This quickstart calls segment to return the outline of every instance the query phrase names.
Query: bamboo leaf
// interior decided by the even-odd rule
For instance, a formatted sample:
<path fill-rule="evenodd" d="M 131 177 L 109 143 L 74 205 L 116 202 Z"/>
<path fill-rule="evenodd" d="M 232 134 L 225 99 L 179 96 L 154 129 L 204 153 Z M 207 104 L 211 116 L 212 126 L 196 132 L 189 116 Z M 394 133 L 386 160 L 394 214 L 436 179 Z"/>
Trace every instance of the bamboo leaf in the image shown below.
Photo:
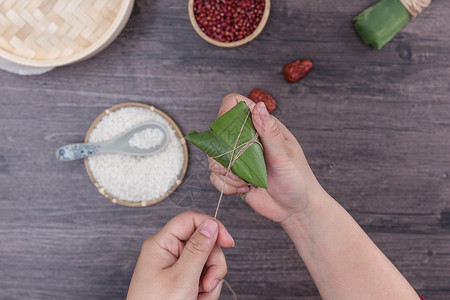
<path fill-rule="evenodd" d="M 387 43 L 410 21 L 411 17 L 410 13 L 408 11 L 399 0 L 382 0 L 370 7 L 354 18 L 355 23 L 354 24 L 355 28 L 363 40 L 365 44 L 371 45 L 374 49 L 380 49 Z"/>
<path fill-rule="evenodd" d="M 215 157 L 232 150 L 235 144 L 242 126 L 250 110 L 244 102 L 240 102 L 229 111 L 214 121 L 210 126 L 210 131 L 200 132 L 192 131 L 184 138 L 206 153 L 209 157 Z M 231 169 L 234 174 L 245 181 L 259 187 L 267 188 L 267 173 L 262 148 L 255 142 L 240 156 Z M 252 122 L 250 113 L 237 144 L 238 146 L 252 139 L 256 133 L 255 129 Z M 231 157 L 231 153 L 214 159 L 227 169 Z M 240 151 L 236 148 L 235 155 Z"/>

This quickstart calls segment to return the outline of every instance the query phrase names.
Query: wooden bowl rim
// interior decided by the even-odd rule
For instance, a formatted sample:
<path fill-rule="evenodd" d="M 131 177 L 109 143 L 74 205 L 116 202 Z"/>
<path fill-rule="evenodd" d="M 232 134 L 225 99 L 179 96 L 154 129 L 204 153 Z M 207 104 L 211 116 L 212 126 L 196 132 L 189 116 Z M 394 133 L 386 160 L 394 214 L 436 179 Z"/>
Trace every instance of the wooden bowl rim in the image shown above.
<path fill-rule="evenodd" d="M 17 64 L 33 67 L 56 67 L 70 64 L 87 59 L 99 53 L 112 43 L 121 32 L 127 23 L 131 15 L 135 0 L 122 0 L 122 5 L 116 17 L 111 25 L 103 35 L 91 45 L 79 52 L 67 57 L 60 58 L 39 60 L 37 59 L 29 59 L 15 55 L 1 48 L 0 49 L 0 57 Z"/>
<path fill-rule="evenodd" d="M 240 40 L 232 42 L 226 43 L 228 42 L 223 42 L 217 41 L 211 38 L 204 33 L 200 28 L 196 20 L 194 15 L 193 6 L 194 0 L 189 0 L 188 6 L 189 18 L 192 25 L 197 34 L 201 37 L 207 42 L 219 47 L 227 48 L 231 48 L 241 46 L 250 42 L 256 38 L 263 30 L 268 20 L 270 13 L 271 0 L 265 0 L 265 7 L 262 18 L 258 26 L 254 32 L 250 35 Z"/>
<path fill-rule="evenodd" d="M 173 187 L 160 197 L 152 200 L 132 202 L 120 199 L 108 193 L 95 179 L 90 169 L 88 159 L 84 158 L 85 167 L 92 182 L 101 194 L 114 203 L 130 207 L 144 207 L 156 204 L 160 202 L 172 194 L 182 182 L 186 173 L 188 165 L 188 150 L 185 138 L 181 130 L 172 118 L 164 112 L 151 105 L 134 102 L 126 102 L 114 106 L 102 112 L 93 122 L 87 132 L 85 138 L 85 143 L 87 143 L 93 130 L 103 117 L 119 109 L 126 107 L 139 107 L 148 109 L 161 115 L 173 128 L 183 148 L 184 158 L 184 163 L 183 168 Z"/>

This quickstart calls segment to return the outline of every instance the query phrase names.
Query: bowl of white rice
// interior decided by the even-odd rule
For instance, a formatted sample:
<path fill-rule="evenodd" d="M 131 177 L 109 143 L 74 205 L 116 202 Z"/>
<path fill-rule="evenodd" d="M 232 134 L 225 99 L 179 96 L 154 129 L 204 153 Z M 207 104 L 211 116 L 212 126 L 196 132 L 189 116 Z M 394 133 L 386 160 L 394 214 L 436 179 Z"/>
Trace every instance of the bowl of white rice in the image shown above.
<path fill-rule="evenodd" d="M 139 103 L 123 103 L 106 110 L 93 122 L 86 135 L 85 142 L 93 143 L 106 141 L 142 123 L 151 122 L 156 122 L 166 127 L 168 134 L 168 144 L 161 152 L 148 156 L 135 156 L 109 153 L 91 156 L 85 159 L 85 165 L 90 178 L 100 193 L 113 202 L 126 206 L 137 207 L 143 207 L 155 204 L 168 197 L 181 183 L 186 173 L 188 162 L 188 151 L 184 136 L 175 122 L 165 113 L 155 107 Z M 138 144 L 158 140 L 157 132 L 147 132 L 131 142 Z"/>

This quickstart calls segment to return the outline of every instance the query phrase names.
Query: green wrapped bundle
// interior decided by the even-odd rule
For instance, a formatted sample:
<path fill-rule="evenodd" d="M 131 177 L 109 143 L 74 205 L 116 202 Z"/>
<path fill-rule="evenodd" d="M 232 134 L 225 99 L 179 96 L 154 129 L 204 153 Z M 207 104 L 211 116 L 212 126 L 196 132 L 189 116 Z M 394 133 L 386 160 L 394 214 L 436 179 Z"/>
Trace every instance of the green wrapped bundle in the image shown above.
<path fill-rule="evenodd" d="M 251 113 L 245 102 L 239 102 L 237 105 L 214 121 L 210 126 L 210 131 L 201 132 L 191 131 L 185 138 L 209 156 L 213 158 L 226 168 L 228 168 L 232 156 L 240 155 L 231 167 L 231 171 L 237 176 L 245 181 L 258 187 L 267 188 L 267 173 L 262 148 L 251 118 Z M 249 146 L 246 150 L 241 153 L 240 152 L 245 146 Z M 233 154 L 233 149 L 235 145 L 237 146 Z"/>
<path fill-rule="evenodd" d="M 377 50 L 382 48 L 387 43 L 414 17 L 430 4 L 431 0 L 381 0 L 373 6 L 367 9 L 354 18 L 355 23 L 354 24 L 355 28 L 363 40 L 365 44 L 370 45 Z"/>

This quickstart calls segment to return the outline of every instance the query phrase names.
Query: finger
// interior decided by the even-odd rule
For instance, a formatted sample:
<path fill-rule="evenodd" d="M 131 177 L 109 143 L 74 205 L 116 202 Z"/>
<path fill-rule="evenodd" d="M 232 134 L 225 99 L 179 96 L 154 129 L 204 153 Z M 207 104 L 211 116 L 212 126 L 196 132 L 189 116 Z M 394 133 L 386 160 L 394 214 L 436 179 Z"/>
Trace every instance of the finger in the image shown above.
<path fill-rule="evenodd" d="M 208 157 L 209 165 L 210 170 L 218 175 L 223 175 L 223 176 L 227 175 L 227 169 L 224 167 L 218 162 L 215 159 Z M 235 175 L 230 171 L 229 173 L 228 171 L 228 178 L 234 181 L 239 182 L 242 184 L 245 184 L 245 181 L 244 181 Z"/>
<path fill-rule="evenodd" d="M 215 289 L 211 291 L 211 293 L 204 292 L 199 294 L 197 299 L 200 300 L 215 300 L 219 299 L 221 292 L 223 284 L 223 283 L 224 282 L 220 281 Z"/>
<path fill-rule="evenodd" d="M 227 272 L 227 268 L 225 256 L 223 252 L 220 247 L 216 244 L 213 250 L 206 263 L 206 272 L 203 276 L 201 282 L 201 286 L 203 291 L 209 292 L 213 291 L 216 287 L 219 281 L 223 279 Z"/>
<path fill-rule="evenodd" d="M 228 111 L 240 102 L 246 102 L 247 106 L 252 110 L 254 108 L 255 104 L 253 101 L 241 95 L 235 93 L 231 93 L 224 97 L 222 104 L 222 105 L 219 110 L 218 116 L 222 115 Z"/>
<path fill-rule="evenodd" d="M 229 185 L 238 189 L 242 187 L 248 187 L 249 184 L 242 180 L 238 180 L 238 181 L 228 178 L 223 175 L 218 174 L 214 172 L 212 174 L 216 175 L 222 182 L 222 185 L 226 179 L 227 185 Z M 241 193 L 245 192 L 247 192 L 243 189 L 240 190 Z"/>
<path fill-rule="evenodd" d="M 288 142 L 295 142 L 297 144 L 299 143 L 295 137 L 285 125 L 276 118 L 274 117 L 276 119 L 281 131 L 282 131 L 283 135 Z"/>
<path fill-rule="evenodd" d="M 259 102 L 254 108 L 252 112 L 252 121 L 259 135 L 262 144 L 263 144 L 265 156 L 270 162 L 274 160 L 285 163 L 290 161 L 289 150 L 285 136 L 284 130 L 287 130 L 275 117 L 271 116 L 263 102 Z"/>
<path fill-rule="evenodd" d="M 242 197 L 247 204 L 262 215 L 274 221 L 279 222 L 283 220 L 284 215 L 282 207 L 279 206 L 278 202 L 274 201 L 266 189 L 261 188 L 257 188 L 252 186 L 249 192 Z"/>
<path fill-rule="evenodd" d="M 189 283 L 193 283 L 198 284 L 201 275 L 204 267 L 216 243 L 219 229 L 217 223 L 211 219 L 206 219 L 191 236 L 184 247 L 178 260 L 173 267 L 178 273 L 183 275 L 182 279 Z"/>
<path fill-rule="evenodd" d="M 267 206 L 272 204 L 271 198 L 266 189 L 251 187 L 250 190 L 243 198 L 251 207 L 256 208 L 260 208 L 266 210 L 270 210 L 271 208 L 272 207 Z"/>
<path fill-rule="evenodd" d="M 212 219 L 212 217 L 195 211 L 187 211 L 183 213 L 174 217 L 165 225 L 163 229 L 153 237 L 156 238 L 160 241 L 159 244 L 167 244 L 166 240 L 170 237 L 180 241 L 187 241 L 192 235 L 197 228 L 207 219 Z M 217 241 L 221 246 L 226 248 L 234 246 L 234 240 L 225 227 L 218 219 L 216 221 L 219 227 L 219 235 Z M 180 257 L 181 250 L 176 257 Z M 172 249 L 166 249 L 170 251 Z"/>
<path fill-rule="evenodd" d="M 229 195 L 236 194 L 240 194 L 244 193 L 248 191 L 248 187 L 247 185 L 239 187 L 232 186 L 232 185 L 228 183 L 224 184 L 225 177 L 224 176 L 220 177 L 214 173 L 211 173 L 210 178 L 211 182 L 218 191 L 222 191 L 223 188 L 223 194 Z"/>

